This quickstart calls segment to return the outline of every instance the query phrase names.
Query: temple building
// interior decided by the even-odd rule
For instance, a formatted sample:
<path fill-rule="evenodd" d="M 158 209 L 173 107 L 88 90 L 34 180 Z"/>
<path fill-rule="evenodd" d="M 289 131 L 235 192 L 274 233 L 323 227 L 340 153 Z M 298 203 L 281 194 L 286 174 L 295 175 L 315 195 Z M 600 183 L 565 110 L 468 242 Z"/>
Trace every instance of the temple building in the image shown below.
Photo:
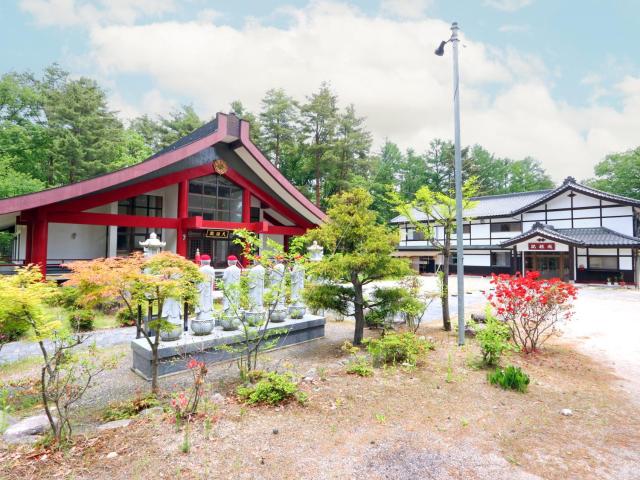
<path fill-rule="evenodd" d="M 13 242 L 4 248 L 1 270 L 10 272 L 17 265 L 35 263 L 51 275 L 65 271 L 65 265 L 73 261 L 128 254 L 143 247 L 139 245 L 153 232 L 166 244 L 165 248 L 191 259 L 197 252 L 210 255 L 214 267 L 224 267 L 229 254 L 240 254 L 232 240 L 232 230 L 243 228 L 259 234 L 264 243 L 268 237 L 287 247 L 289 239 L 319 225 L 325 217 L 324 213 L 295 188 L 268 160 L 250 140 L 248 123 L 231 114 L 218 113 L 216 118 L 141 163 L 87 180 L 39 192 L 0 200 L 0 230 L 13 233 Z"/>
<path fill-rule="evenodd" d="M 510 194 L 476 197 L 474 208 L 464 212 L 464 270 L 466 274 L 487 275 L 493 273 L 512 273 L 539 270 L 544 278 L 554 277 L 585 283 L 619 282 L 638 283 L 640 238 L 640 201 L 600 191 L 578 183 L 569 176 L 560 186 L 554 189 Z M 398 216 L 390 221 L 400 228 L 400 241 L 396 255 L 410 258 L 415 269 L 422 273 L 433 272 L 442 265 L 442 257 L 435 246 L 414 229 L 406 217 Z M 455 234 L 452 243 L 451 272 L 456 272 Z M 428 218 L 422 212 L 414 211 L 414 220 L 426 222 Z M 436 238 L 443 240 L 442 228 L 435 226 Z"/>

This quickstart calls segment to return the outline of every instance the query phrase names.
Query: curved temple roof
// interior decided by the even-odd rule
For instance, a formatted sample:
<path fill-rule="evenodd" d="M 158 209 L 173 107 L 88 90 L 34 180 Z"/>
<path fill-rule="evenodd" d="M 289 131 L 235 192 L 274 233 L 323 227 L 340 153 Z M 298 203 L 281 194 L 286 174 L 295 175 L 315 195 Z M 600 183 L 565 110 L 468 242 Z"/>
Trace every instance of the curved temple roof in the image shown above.
<path fill-rule="evenodd" d="M 324 222 L 325 214 L 292 185 L 271 163 L 251 141 L 249 137 L 249 124 L 232 114 L 218 113 L 215 119 L 140 163 L 112 172 L 79 182 L 55 188 L 0 200 L 0 215 L 20 212 L 112 189 L 124 184 L 129 184 L 145 176 L 175 164 L 194 154 L 202 151 L 217 144 L 226 144 L 266 182 L 283 202 L 315 225 Z"/>
<path fill-rule="evenodd" d="M 530 230 L 499 244 L 504 247 L 511 246 L 535 237 L 542 237 L 547 239 L 574 246 L 593 247 L 636 247 L 640 246 L 640 238 L 633 237 L 616 232 L 605 227 L 572 228 L 564 229 L 556 229 L 549 225 L 546 225 L 538 222 L 534 224 Z"/>
<path fill-rule="evenodd" d="M 640 201 L 634 199 L 605 192 L 577 183 L 573 177 L 567 177 L 561 185 L 555 189 L 476 197 L 471 198 L 478 203 L 473 209 L 465 210 L 463 214 L 466 217 L 484 218 L 489 217 L 505 217 L 514 216 L 536 207 L 569 190 L 605 200 L 631 206 L 640 207 Z M 422 212 L 414 209 L 413 214 L 416 220 L 426 220 L 427 216 Z M 403 214 L 392 219 L 390 223 L 402 223 L 408 220 Z"/>

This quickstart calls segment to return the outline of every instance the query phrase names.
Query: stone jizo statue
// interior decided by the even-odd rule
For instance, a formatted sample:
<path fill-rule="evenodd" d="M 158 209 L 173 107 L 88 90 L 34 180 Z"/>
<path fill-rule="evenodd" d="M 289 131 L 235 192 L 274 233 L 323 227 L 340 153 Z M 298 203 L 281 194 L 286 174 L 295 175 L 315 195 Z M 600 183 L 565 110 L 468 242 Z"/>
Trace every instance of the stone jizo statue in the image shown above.
<path fill-rule="evenodd" d="M 277 300 L 275 310 L 280 310 L 285 308 L 285 283 L 284 278 L 285 272 L 285 268 L 282 257 L 276 257 L 276 263 L 270 273 L 270 288 L 273 295 L 277 295 Z"/>
<path fill-rule="evenodd" d="M 204 281 L 198 284 L 199 300 L 195 309 L 197 321 L 209 321 L 213 319 L 213 291 L 215 279 L 215 270 L 210 266 L 211 260 L 210 256 L 205 254 L 201 256 L 200 264 L 201 263 L 200 271 L 204 277 Z"/>
<path fill-rule="evenodd" d="M 225 290 L 225 294 L 223 298 L 223 308 L 226 312 L 230 307 L 232 303 L 235 310 L 239 310 L 240 286 L 241 271 L 238 265 L 238 260 L 236 256 L 232 255 L 227 258 L 228 267 L 224 270 L 223 277 L 223 281 Z"/>
<path fill-rule="evenodd" d="M 257 258 L 253 267 L 249 269 L 248 277 L 249 283 L 249 296 L 250 310 L 253 312 L 262 312 L 264 309 L 263 302 L 265 279 L 265 269 L 259 262 Z"/>
<path fill-rule="evenodd" d="M 291 273 L 291 304 L 295 306 L 303 306 L 302 297 L 302 292 L 304 288 L 305 275 L 305 271 L 304 267 L 301 262 L 296 262 L 293 267 Z"/>

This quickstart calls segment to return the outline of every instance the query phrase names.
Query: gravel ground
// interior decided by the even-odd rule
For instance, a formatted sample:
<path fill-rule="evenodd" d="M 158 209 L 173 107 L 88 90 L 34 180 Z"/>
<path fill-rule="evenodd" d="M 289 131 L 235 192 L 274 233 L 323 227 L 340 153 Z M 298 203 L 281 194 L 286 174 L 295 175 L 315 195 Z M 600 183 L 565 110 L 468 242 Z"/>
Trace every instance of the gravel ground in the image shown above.
<path fill-rule="evenodd" d="M 640 291 L 635 289 L 625 289 L 613 287 L 580 286 L 575 304 L 576 313 L 575 318 L 564 327 L 564 339 L 575 343 L 581 351 L 611 367 L 621 378 L 621 386 L 629 392 L 635 400 L 640 402 L 640 347 L 638 341 L 640 337 Z"/>

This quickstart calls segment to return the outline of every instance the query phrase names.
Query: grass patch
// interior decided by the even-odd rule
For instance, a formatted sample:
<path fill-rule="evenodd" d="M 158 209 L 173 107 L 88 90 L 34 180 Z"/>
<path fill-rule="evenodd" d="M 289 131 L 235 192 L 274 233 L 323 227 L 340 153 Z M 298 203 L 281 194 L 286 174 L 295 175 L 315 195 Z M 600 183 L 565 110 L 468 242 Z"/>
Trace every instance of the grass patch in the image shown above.
<path fill-rule="evenodd" d="M 108 421 L 113 421 L 131 418 L 137 415 L 143 410 L 161 405 L 159 401 L 153 394 L 148 394 L 144 395 L 137 395 L 134 399 L 126 401 L 113 403 L 105 409 L 102 415 L 103 420 Z"/>

